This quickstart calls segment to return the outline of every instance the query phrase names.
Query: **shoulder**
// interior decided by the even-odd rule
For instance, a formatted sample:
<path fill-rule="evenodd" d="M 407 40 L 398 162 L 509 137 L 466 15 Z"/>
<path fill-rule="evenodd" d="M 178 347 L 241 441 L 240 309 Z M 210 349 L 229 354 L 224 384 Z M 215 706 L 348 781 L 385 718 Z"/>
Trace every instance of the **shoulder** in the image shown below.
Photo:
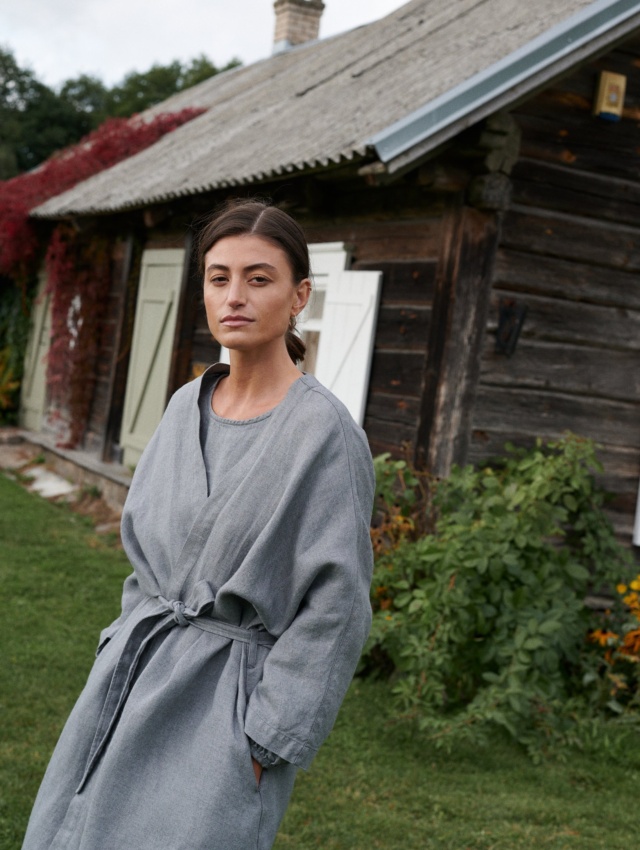
<path fill-rule="evenodd" d="M 316 378 L 310 375 L 304 375 L 299 379 L 301 386 L 301 391 L 297 410 L 301 418 L 320 427 L 342 435 L 346 440 L 358 443 L 367 443 L 365 433 L 354 420 L 345 405 L 328 389 L 318 382 Z"/>
<path fill-rule="evenodd" d="M 329 390 L 321 384 L 313 376 L 305 375 L 299 379 L 300 389 L 294 416 L 299 439 L 305 434 L 305 440 L 315 446 L 324 463 L 332 458 L 352 480 L 352 484 L 359 490 L 370 491 L 373 485 L 374 477 L 371 453 L 365 432 L 354 420 L 345 405 Z"/>

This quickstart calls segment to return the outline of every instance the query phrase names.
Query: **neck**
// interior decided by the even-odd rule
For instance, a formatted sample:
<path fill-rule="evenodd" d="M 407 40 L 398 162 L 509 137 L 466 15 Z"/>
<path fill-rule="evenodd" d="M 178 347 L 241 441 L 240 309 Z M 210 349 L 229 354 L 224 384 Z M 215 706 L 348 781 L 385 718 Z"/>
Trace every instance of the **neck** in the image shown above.
<path fill-rule="evenodd" d="M 263 352 L 230 350 L 230 374 L 218 383 L 212 401 L 212 406 L 216 414 L 225 418 L 242 420 L 255 417 L 272 409 L 283 400 L 291 386 L 302 374 L 290 358 L 283 343 L 282 348 L 268 357 Z"/>

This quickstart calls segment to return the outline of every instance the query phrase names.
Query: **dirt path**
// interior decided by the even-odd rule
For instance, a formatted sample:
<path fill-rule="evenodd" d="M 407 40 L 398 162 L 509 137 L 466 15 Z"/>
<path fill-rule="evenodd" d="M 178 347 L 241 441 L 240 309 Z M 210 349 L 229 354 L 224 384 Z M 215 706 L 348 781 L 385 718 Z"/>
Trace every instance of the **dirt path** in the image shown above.
<path fill-rule="evenodd" d="M 49 468 L 44 462 L 44 457 L 38 448 L 22 440 L 18 429 L 3 427 L 0 431 L 0 468 L 5 474 L 23 484 L 28 490 L 52 501 L 66 501 L 73 510 L 92 519 L 97 533 L 119 533 L 120 521 L 120 513 L 105 503 L 97 487 L 83 487 L 73 484 Z"/>

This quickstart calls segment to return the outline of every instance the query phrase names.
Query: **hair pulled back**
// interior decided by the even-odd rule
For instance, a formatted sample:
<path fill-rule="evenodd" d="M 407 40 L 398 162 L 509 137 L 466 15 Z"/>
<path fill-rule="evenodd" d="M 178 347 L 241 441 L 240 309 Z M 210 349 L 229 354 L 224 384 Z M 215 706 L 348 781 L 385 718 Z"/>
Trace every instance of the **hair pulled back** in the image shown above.
<path fill-rule="evenodd" d="M 290 264 L 295 286 L 307 278 L 311 278 L 309 253 L 305 235 L 298 223 L 286 213 L 276 207 L 264 202 L 255 200 L 233 200 L 216 212 L 201 231 L 197 245 L 198 268 L 203 278 L 205 269 L 205 254 L 220 240 L 227 237 L 245 235 L 255 235 L 267 240 L 283 250 Z M 304 360 L 306 349 L 305 344 L 295 331 L 296 321 L 292 316 L 285 338 L 288 353 L 294 363 Z"/>

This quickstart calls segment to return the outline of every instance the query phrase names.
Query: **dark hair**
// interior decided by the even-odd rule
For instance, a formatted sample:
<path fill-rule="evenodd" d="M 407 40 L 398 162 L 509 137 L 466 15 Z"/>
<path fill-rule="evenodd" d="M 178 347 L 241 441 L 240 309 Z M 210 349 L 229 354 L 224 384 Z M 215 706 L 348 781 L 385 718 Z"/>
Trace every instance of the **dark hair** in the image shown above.
<path fill-rule="evenodd" d="M 262 201 L 250 200 L 234 200 L 216 212 L 201 231 L 197 244 L 198 269 L 203 278 L 205 256 L 215 243 L 226 237 L 242 235 L 255 235 L 267 240 L 283 250 L 290 264 L 295 284 L 311 276 L 309 253 L 304 233 L 296 221 L 283 211 Z M 295 331 L 295 316 L 290 322 L 285 338 L 288 353 L 294 363 L 304 359 L 306 351 L 305 344 Z"/>

